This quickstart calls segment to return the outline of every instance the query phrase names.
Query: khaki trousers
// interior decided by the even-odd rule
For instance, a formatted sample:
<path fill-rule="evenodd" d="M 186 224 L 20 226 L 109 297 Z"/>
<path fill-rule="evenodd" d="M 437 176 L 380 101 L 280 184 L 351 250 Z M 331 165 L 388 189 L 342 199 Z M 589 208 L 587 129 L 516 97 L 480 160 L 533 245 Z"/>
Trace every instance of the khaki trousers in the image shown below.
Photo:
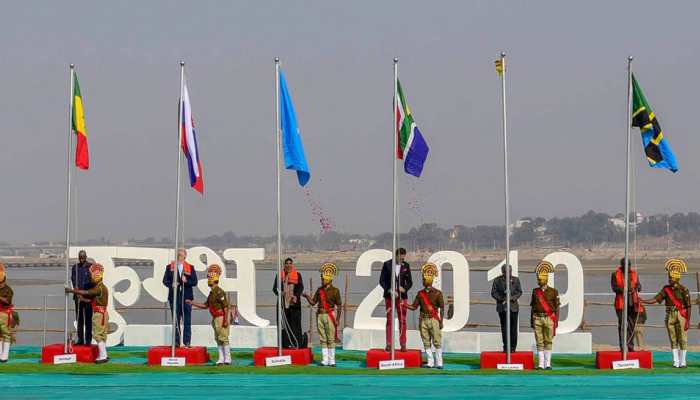
<path fill-rule="evenodd" d="M 441 349 L 441 338 L 442 338 L 440 326 L 438 321 L 433 318 L 421 318 L 419 322 L 419 329 L 422 341 L 425 349 L 430 349 L 431 345 L 437 349 Z"/>
<path fill-rule="evenodd" d="M 553 321 L 547 316 L 539 316 L 535 315 L 534 318 L 534 325 L 536 342 L 538 351 L 552 351 L 553 335 Z"/>

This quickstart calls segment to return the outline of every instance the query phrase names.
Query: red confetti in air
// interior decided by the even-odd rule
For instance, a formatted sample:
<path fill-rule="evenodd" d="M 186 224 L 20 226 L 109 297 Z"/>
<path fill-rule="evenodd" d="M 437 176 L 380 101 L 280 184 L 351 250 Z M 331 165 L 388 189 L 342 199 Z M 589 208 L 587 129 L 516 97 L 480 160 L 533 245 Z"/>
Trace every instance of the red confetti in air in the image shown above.
<path fill-rule="evenodd" d="M 304 193 L 308 203 L 311 208 L 312 213 L 314 220 L 319 222 L 320 228 L 320 233 L 323 234 L 333 231 L 333 225 L 332 221 L 323 208 L 319 201 L 315 199 L 310 189 L 308 188 L 304 188 Z"/>

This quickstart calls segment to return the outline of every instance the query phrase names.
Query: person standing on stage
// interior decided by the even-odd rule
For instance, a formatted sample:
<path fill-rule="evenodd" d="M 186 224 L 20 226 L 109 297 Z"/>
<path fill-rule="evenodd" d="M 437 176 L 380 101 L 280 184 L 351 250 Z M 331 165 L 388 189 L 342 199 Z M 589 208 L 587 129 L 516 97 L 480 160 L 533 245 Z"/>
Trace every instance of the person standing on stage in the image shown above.
<path fill-rule="evenodd" d="M 549 274 L 554 272 L 554 266 L 550 263 L 546 261 L 541 261 L 535 269 L 538 287 L 534 288 L 531 297 L 531 326 L 535 332 L 536 343 L 538 352 L 538 360 L 539 364 L 537 369 L 542 369 L 551 370 L 551 360 L 553 339 L 556 335 L 556 331 L 558 323 L 560 303 L 558 291 L 553 288 L 548 286 L 548 280 Z"/>
<path fill-rule="evenodd" d="M 413 303 L 407 306 L 408 309 L 413 310 L 420 308 L 419 328 L 421 337 L 426 355 L 427 363 L 424 367 L 442 369 L 443 365 L 442 351 L 441 347 L 442 339 L 441 331 L 443 327 L 443 323 L 445 306 L 442 292 L 432 286 L 433 280 L 438 274 L 438 270 L 436 264 L 428 263 L 421 267 L 424 288 L 417 293 Z M 433 359 L 433 347 L 435 351 L 435 356 Z"/>
<path fill-rule="evenodd" d="M 93 337 L 98 345 L 99 354 L 95 362 L 96 364 L 105 363 L 109 360 L 106 347 L 106 341 L 108 333 L 108 315 L 107 310 L 109 295 L 108 289 L 103 282 L 104 267 L 99 264 L 91 264 L 90 269 L 91 279 L 93 283 L 93 287 L 87 290 L 83 290 L 74 288 L 65 288 L 66 293 L 73 293 L 81 296 L 89 300 L 93 312 L 92 315 Z"/>
<path fill-rule="evenodd" d="M 0 363 L 5 363 L 9 360 L 10 349 L 13 339 L 13 317 L 14 313 L 13 308 L 13 289 L 7 284 L 6 269 L 4 264 L 0 263 Z"/>
<path fill-rule="evenodd" d="M 303 278 L 294 265 L 292 258 L 286 258 L 283 265 L 281 287 L 282 285 L 282 301 L 283 311 L 282 315 L 283 319 L 282 324 L 282 346 L 285 348 L 302 348 L 307 347 L 307 341 L 306 336 L 302 332 L 301 297 L 304 291 Z M 275 276 L 272 290 L 275 295 L 278 296 L 277 283 L 278 276 Z"/>
<path fill-rule="evenodd" d="M 92 309 L 90 300 L 74 293 L 73 298 L 75 305 L 75 309 L 77 324 L 77 340 L 76 345 L 90 345 L 92 341 Z M 80 250 L 78 257 L 78 262 L 72 266 L 71 276 L 71 280 L 73 288 L 81 290 L 90 290 L 94 285 L 92 282 L 89 269 L 92 264 L 87 261 L 87 255 L 84 250 Z"/>
<path fill-rule="evenodd" d="M 168 288 L 168 299 L 171 312 L 172 312 L 175 300 L 176 320 L 176 346 L 180 347 L 180 321 L 184 319 L 184 324 L 182 339 L 185 347 L 190 347 L 191 339 L 191 316 L 192 306 L 186 303 L 186 300 L 193 300 L 193 287 L 197 286 L 198 280 L 194 267 L 185 260 L 188 252 L 184 249 L 179 249 L 177 255 L 177 262 L 172 262 L 166 267 L 162 281 L 163 285 Z M 173 295 L 173 281 L 175 278 L 177 282 L 177 296 Z"/>
<path fill-rule="evenodd" d="M 665 320 L 673 355 L 673 367 L 678 368 L 687 368 L 686 356 L 687 350 L 687 330 L 689 329 L 691 306 L 691 302 L 689 290 L 680 283 L 681 274 L 687 272 L 687 265 L 683 260 L 677 259 L 671 259 L 666 262 L 665 268 L 668 271 L 669 281 L 654 298 L 647 300 L 642 300 L 643 303 L 650 304 L 665 302 L 666 310 L 666 316 Z"/>
<path fill-rule="evenodd" d="M 321 365 L 325 366 L 336 367 L 335 350 L 336 342 L 339 341 L 338 334 L 338 323 L 341 313 L 342 300 L 339 289 L 333 286 L 332 281 L 337 274 L 337 268 L 335 264 L 329 263 L 324 263 L 320 269 L 322 285 L 318 288 L 313 297 L 313 298 L 304 292 L 303 295 L 307 300 L 311 306 L 318 304 L 317 313 L 317 325 L 322 353 L 322 360 Z"/>
<path fill-rule="evenodd" d="M 635 351 L 633 337 L 635 336 L 636 328 L 644 311 L 644 307 L 640 301 L 639 294 L 642 288 L 637 272 L 630 263 L 628 270 L 628 290 L 627 313 L 627 349 L 629 353 Z M 618 331 L 620 351 L 622 352 L 624 347 L 623 338 L 624 297 L 624 272 L 625 258 L 622 258 L 619 265 L 612 274 L 611 279 L 611 287 L 615 295 L 614 307 L 617 315 L 618 325 Z"/>
<path fill-rule="evenodd" d="M 518 301 L 522 294 L 521 284 L 519 278 L 512 275 L 512 268 L 504 264 L 502 267 L 502 275 L 497 277 L 493 282 L 492 286 L 491 295 L 497 302 L 497 312 L 499 316 L 503 346 L 503 353 L 507 352 L 507 318 L 510 318 L 510 351 L 515 352 L 517 347 L 518 333 L 518 321 L 519 305 Z M 507 297 L 506 286 L 506 280 L 508 276 L 510 280 L 510 315 L 508 315 L 506 301 Z"/>
<path fill-rule="evenodd" d="M 208 309 L 212 317 L 212 327 L 214 331 L 214 337 L 217 344 L 219 358 L 215 365 L 231 365 L 231 359 L 229 342 L 230 312 L 228 299 L 225 291 L 218 285 L 220 276 L 222 271 L 219 265 L 213 264 L 207 270 L 208 286 L 211 288 L 205 304 L 196 303 L 191 300 L 186 300 L 186 303 L 200 309 Z"/>
<path fill-rule="evenodd" d="M 400 248 L 396 250 L 396 256 L 399 262 L 395 269 L 395 286 L 398 292 L 393 294 L 395 296 L 396 312 L 399 322 L 399 333 L 400 351 L 406 352 L 406 316 L 408 301 L 408 292 L 411 288 L 413 283 L 409 264 L 405 260 L 406 256 L 406 252 L 405 248 Z M 392 264 L 393 260 L 388 260 L 383 263 L 382 270 L 380 276 L 379 284 L 384 291 L 383 297 L 385 301 L 386 317 L 386 351 L 390 351 L 391 345 L 393 341 L 393 320 L 391 317 L 392 293 L 391 294 Z"/>

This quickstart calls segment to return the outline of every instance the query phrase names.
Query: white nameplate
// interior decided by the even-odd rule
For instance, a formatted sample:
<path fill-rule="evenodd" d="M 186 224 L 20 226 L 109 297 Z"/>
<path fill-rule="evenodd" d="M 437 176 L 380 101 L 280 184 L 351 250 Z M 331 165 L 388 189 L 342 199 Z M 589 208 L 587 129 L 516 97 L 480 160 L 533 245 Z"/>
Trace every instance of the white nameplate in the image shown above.
<path fill-rule="evenodd" d="M 266 367 L 272 367 L 276 366 L 291 365 L 292 363 L 290 354 L 285 356 L 280 356 L 268 357 L 265 359 L 266 365 Z"/>
<path fill-rule="evenodd" d="M 186 361 L 185 357 L 162 357 L 161 360 L 161 366 L 166 367 L 183 367 L 186 365 Z"/>
<path fill-rule="evenodd" d="M 381 361 L 379 363 L 379 368 L 380 370 L 401 369 L 405 368 L 405 363 L 403 359 L 397 359 L 393 360 L 389 360 Z"/>
<path fill-rule="evenodd" d="M 612 366 L 614 370 L 621 369 L 638 369 L 640 368 L 638 359 L 634 359 L 632 360 L 627 360 L 613 361 Z"/>
<path fill-rule="evenodd" d="M 65 364 L 76 363 L 77 359 L 76 354 L 62 354 L 60 355 L 55 355 L 53 358 L 53 363 L 56 364 Z"/>
<path fill-rule="evenodd" d="M 497 369 L 500 370 L 524 370 L 524 365 L 522 364 L 497 364 Z"/>

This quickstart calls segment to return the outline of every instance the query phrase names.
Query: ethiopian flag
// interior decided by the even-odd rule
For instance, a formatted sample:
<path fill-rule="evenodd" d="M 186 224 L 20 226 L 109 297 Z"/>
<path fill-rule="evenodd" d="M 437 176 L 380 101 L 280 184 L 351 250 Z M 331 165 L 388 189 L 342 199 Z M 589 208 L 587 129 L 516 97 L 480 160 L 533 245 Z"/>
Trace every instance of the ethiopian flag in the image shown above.
<path fill-rule="evenodd" d="M 75 163 L 77 167 L 86 170 L 89 168 L 89 157 L 87 135 L 84 119 L 84 112 L 82 98 L 77 75 L 74 71 L 74 80 L 72 106 L 72 128 L 76 136 L 76 156 Z"/>
<path fill-rule="evenodd" d="M 632 126 L 640 128 L 645 154 L 650 166 L 656 168 L 665 168 L 675 173 L 678 169 L 676 158 L 665 138 L 657 118 L 648 103 L 633 74 L 632 76 L 633 94 L 632 117 Z"/>
<path fill-rule="evenodd" d="M 406 103 L 400 82 L 397 81 L 397 92 L 395 96 L 395 105 L 396 129 L 398 137 L 397 158 L 404 160 L 404 168 L 405 172 L 416 177 L 420 177 L 430 149 L 413 119 L 410 109 Z"/>

